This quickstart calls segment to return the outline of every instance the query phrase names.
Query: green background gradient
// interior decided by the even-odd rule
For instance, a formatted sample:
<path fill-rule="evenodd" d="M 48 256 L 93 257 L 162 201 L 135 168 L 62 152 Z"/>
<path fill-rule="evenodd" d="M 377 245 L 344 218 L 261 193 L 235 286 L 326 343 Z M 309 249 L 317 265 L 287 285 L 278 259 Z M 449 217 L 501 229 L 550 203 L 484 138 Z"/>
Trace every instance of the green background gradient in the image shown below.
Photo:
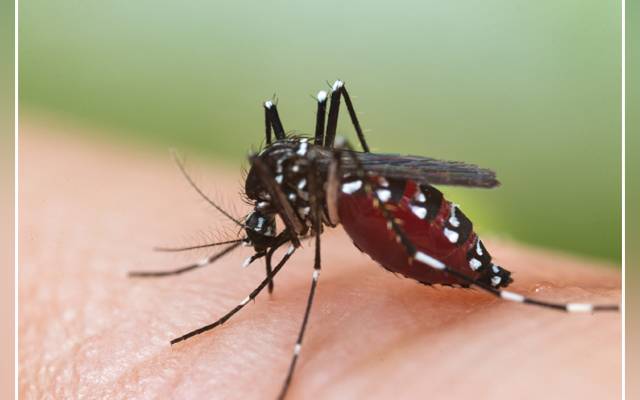
<path fill-rule="evenodd" d="M 640 315 L 638 311 L 640 307 L 640 249 L 638 245 L 640 241 L 640 207 L 640 160 L 638 156 L 640 152 L 640 80 L 637 75 L 640 70 L 640 4 L 636 2 L 627 2 L 626 13 L 626 26 L 627 30 L 626 41 L 626 155 L 626 285 L 626 354 L 627 368 L 626 373 L 627 399 L 640 399 L 640 383 L 637 378 L 640 374 Z"/>
<path fill-rule="evenodd" d="M 14 389 L 14 248 L 14 107 L 14 12 L 13 1 L 0 0 L 0 355 L 0 399 L 13 399 Z"/>
<path fill-rule="evenodd" d="M 504 186 L 493 191 L 448 189 L 448 194 L 470 214 L 480 232 L 506 236 L 530 243 L 619 262 L 621 237 L 620 105 L 620 3 L 595 0 L 491 1 L 309 2 L 282 1 L 262 2 L 68 1 L 31 0 L 20 3 L 21 106 L 25 115 L 35 119 L 40 111 L 108 129 L 117 140 L 140 140 L 163 148 L 174 146 L 188 153 L 200 152 L 239 164 L 249 149 L 261 144 L 263 128 L 260 102 L 276 91 L 285 128 L 304 133 L 312 132 L 314 113 L 313 93 L 326 86 L 325 80 L 345 79 L 375 151 L 408 153 L 473 162 L 496 170 Z M 352 135 L 348 120 L 339 125 L 339 132 Z"/>

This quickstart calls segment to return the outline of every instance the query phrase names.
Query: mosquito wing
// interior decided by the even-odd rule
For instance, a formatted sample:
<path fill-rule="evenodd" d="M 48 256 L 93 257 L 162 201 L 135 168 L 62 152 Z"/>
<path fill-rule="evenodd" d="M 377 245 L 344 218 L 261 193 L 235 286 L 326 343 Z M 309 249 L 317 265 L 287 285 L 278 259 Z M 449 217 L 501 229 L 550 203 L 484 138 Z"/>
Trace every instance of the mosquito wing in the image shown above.
<path fill-rule="evenodd" d="M 493 188 L 500 185 L 494 171 L 462 162 L 440 160 L 426 157 L 389 154 L 354 152 L 365 170 L 373 172 L 391 179 L 409 179 L 422 183 L 482 188 Z M 356 171 L 356 165 L 350 156 L 344 155 L 342 162 L 343 171 L 347 173 Z M 322 161 L 328 162 L 331 156 L 328 150 L 322 149 L 323 154 Z"/>

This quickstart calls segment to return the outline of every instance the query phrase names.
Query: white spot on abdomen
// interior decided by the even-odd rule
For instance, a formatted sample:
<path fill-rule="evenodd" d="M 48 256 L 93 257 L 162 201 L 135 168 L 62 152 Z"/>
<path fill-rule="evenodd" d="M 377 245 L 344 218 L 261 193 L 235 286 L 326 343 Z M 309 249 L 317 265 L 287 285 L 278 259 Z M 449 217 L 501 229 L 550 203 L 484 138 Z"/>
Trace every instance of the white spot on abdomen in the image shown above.
<path fill-rule="evenodd" d="M 443 232 L 444 234 L 451 243 L 457 243 L 457 242 L 459 238 L 459 233 L 455 231 L 451 230 L 445 227 Z"/>
<path fill-rule="evenodd" d="M 426 217 L 427 213 L 427 209 L 421 206 L 419 206 L 411 205 L 411 210 L 418 218 L 423 219 Z"/>
<path fill-rule="evenodd" d="M 358 180 L 357 181 L 349 182 L 343 184 L 341 189 L 343 193 L 348 194 L 352 194 L 356 192 L 361 189 L 362 185 L 362 181 Z"/>
<path fill-rule="evenodd" d="M 452 203 L 451 208 L 449 222 L 453 227 L 459 227 L 460 223 L 460 222 L 456 216 L 455 213 L 457 205 L 453 204 Z"/>
<path fill-rule="evenodd" d="M 387 202 L 391 197 L 391 191 L 386 189 L 380 189 L 376 191 L 376 193 L 380 201 L 384 203 L 385 202 Z"/>
<path fill-rule="evenodd" d="M 471 269 L 475 271 L 476 270 L 482 266 L 482 262 L 475 258 L 473 258 L 469 261 L 469 265 Z"/>

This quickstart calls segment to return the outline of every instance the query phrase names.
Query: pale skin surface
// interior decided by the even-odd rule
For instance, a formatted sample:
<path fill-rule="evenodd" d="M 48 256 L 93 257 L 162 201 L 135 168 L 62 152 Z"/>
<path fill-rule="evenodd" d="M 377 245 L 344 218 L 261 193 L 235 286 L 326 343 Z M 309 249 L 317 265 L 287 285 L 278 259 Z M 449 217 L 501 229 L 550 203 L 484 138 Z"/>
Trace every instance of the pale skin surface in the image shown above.
<path fill-rule="evenodd" d="M 168 157 L 60 135 L 57 128 L 28 122 L 22 124 L 20 155 L 21 178 L 20 349 L 19 391 L 22 399 L 75 398 L 274 399 L 285 376 L 302 316 L 312 273 L 312 242 L 306 242 L 276 279 L 275 293 L 270 297 L 266 291 L 223 326 L 171 348 L 168 340 L 211 322 L 239 303 L 265 276 L 262 262 L 241 270 L 240 265 L 251 251 L 244 247 L 207 268 L 177 277 L 152 280 L 128 280 L 128 270 L 174 268 L 208 255 L 208 250 L 176 255 L 151 252 L 153 245 L 182 245 L 202 243 L 223 224 L 231 237 L 237 231 L 192 192 Z M 391 275 L 357 250 L 340 227 L 323 234 L 323 268 L 313 311 L 289 398 L 446 399 L 599 399 L 620 397 L 620 314 L 572 315 L 505 302 L 475 290 L 425 286 Z M 542 299 L 608 303 L 620 303 L 620 276 L 616 269 L 575 258 L 482 237 L 497 262 L 513 271 L 516 282 L 509 289 Z M 194 160 L 188 165 L 205 190 L 240 216 L 247 209 L 239 200 L 240 174 L 232 169 Z"/>

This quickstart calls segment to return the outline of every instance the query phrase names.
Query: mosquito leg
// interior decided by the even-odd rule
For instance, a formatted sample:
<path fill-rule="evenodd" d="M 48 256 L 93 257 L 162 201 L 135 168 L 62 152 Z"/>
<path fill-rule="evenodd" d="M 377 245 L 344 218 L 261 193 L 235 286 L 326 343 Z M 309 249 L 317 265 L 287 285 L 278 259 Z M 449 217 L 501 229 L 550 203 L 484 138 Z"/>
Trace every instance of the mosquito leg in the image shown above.
<path fill-rule="evenodd" d="M 274 253 L 278 249 L 279 245 L 277 245 L 270 248 L 265 255 L 265 263 L 266 267 L 267 277 L 271 276 L 272 272 L 272 261 Z M 269 294 L 273 293 L 274 287 L 274 281 L 273 277 L 269 280 L 268 287 Z M 280 239 L 285 237 L 285 232 L 288 238 L 288 232 L 285 231 L 281 235 Z M 301 238 L 307 237 L 306 235 Z"/>
<path fill-rule="evenodd" d="M 316 254 L 317 265 L 314 265 L 314 271 L 312 277 L 312 281 L 302 324 L 294 347 L 293 354 L 289 367 L 285 381 L 278 397 L 279 400 L 284 399 L 289 388 L 295 369 L 301 348 L 310 313 L 314 298 L 318 280 L 320 273 L 319 257 Z M 319 241 L 317 238 L 316 242 L 316 246 Z"/>
<path fill-rule="evenodd" d="M 282 268 L 289 259 L 295 250 L 295 246 L 290 246 L 290 247 L 281 260 L 275 267 L 271 273 L 261 282 L 259 286 L 255 289 L 238 305 L 218 320 L 211 324 L 207 325 L 174 339 L 170 343 L 172 345 L 213 329 L 223 324 L 252 300 L 255 298 Z"/>
<path fill-rule="evenodd" d="M 268 279 L 271 275 L 273 270 L 272 266 L 272 262 L 273 256 L 276 250 L 284 243 L 289 240 L 290 240 L 288 231 L 282 231 L 275 240 L 275 244 L 267 251 L 262 253 L 257 253 L 253 256 L 247 259 L 243 265 L 243 267 L 248 265 L 256 259 L 260 257 L 265 257 L 265 261 L 266 275 Z M 270 278 L 268 284 L 268 290 L 269 294 L 272 294 L 274 289 L 274 279 Z"/>
<path fill-rule="evenodd" d="M 323 145 L 324 137 L 326 110 L 327 97 L 328 95 L 326 91 L 320 90 L 317 95 L 317 99 L 318 105 L 316 119 L 315 136 L 314 143 L 321 146 Z"/>
<path fill-rule="evenodd" d="M 340 103 L 340 98 L 344 97 L 346 106 L 355 129 L 360 143 L 364 152 L 369 152 L 369 148 L 367 144 L 350 97 L 343 82 L 338 79 L 332 86 L 331 100 L 327 123 L 327 128 L 324 143 L 324 147 L 329 148 L 333 148 L 336 135 L 338 118 Z"/>
<path fill-rule="evenodd" d="M 178 252 L 187 251 L 204 248 L 217 246 L 227 244 L 242 242 L 247 239 L 237 239 L 219 242 L 183 247 L 154 247 L 154 250 L 160 252 Z"/>
<path fill-rule="evenodd" d="M 243 269 L 247 267 L 256 260 L 260 258 L 265 256 L 267 254 L 264 252 L 257 252 L 251 256 L 247 257 L 244 261 L 242 265 Z"/>
<path fill-rule="evenodd" d="M 397 222 L 389 209 L 385 205 L 371 185 L 360 162 L 351 151 L 346 151 L 357 167 L 357 174 L 364 184 L 364 188 L 368 195 L 372 197 L 374 203 L 386 220 L 389 230 L 396 236 L 397 242 L 403 246 L 410 259 L 434 269 L 446 272 L 465 282 L 504 300 L 548 308 L 571 313 L 603 311 L 619 311 L 619 306 L 614 304 L 606 305 L 597 305 L 585 303 L 561 303 L 544 301 L 530 298 L 521 294 L 493 287 L 451 267 L 431 256 L 417 249 Z M 337 144 L 338 151 L 343 147 L 350 150 L 350 146 L 346 142 Z"/>
<path fill-rule="evenodd" d="M 411 258 L 431 268 L 444 271 L 454 276 L 491 294 L 504 300 L 543 307 L 571 313 L 580 313 L 600 311 L 619 311 L 619 306 L 614 304 L 602 305 L 598 305 L 586 303 L 563 303 L 544 301 L 530 298 L 521 294 L 502 289 L 495 288 L 491 286 L 454 269 L 429 255 L 416 249 L 406 236 L 401 228 L 388 213 L 385 217 L 407 253 Z"/>
<path fill-rule="evenodd" d="M 279 400 L 284 399 L 290 386 L 302 345 L 303 340 L 311 310 L 321 269 L 321 249 L 320 245 L 321 225 L 322 212 L 321 203 L 321 188 L 317 174 L 317 169 L 315 163 L 312 158 L 312 163 L 309 169 L 310 172 L 308 177 L 310 200 L 313 211 L 314 221 L 313 228 L 315 236 L 315 247 L 314 268 L 312 276 L 312 280 L 302 324 L 300 328 L 286 378 L 278 397 Z"/>
<path fill-rule="evenodd" d="M 332 87 L 331 98 L 327 122 L 327 126 L 324 141 L 324 147 L 329 148 L 333 148 L 337 130 L 338 115 L 339 113 L 341 94 L 344 87 L 343 82 L 338 80 L 334 83 Z"/>
<path fill-rule="evenodd" d="M 274 132 L 277 140 L 284 139 L 286 135 L 277 110 L 277 106 L 271 100 L 267 100 L 264 104 L 265 116 L 266 134 L 266 138 L 267 144 L 271 144 L 271 129 L 272 127 Z"/>
<path fill-rule="evenodd" d="M 272 272 L 272 263 L 271 265 L 272 259 L 272 253 L 267 253 L 265 259 L 266 275 L 267 277 L 271 276 Z M 274 283 L 273 279 L 270 279 L 268 283 L 268 293 L 272 295 L 274 288 Z"/>
<path fill-rule="evenodd" d="M 164 271 L 132 271 L 128 273 L 129 277 L 161 277 L 181 274 L 199 268 L 206 266 L 213 263 L 225 255 L 229 253 L 241 245 L 241 242 L 239 241 L 225 248 L 220 252 L 203 259 L 196 263 L 172 270 Z"/>
<path fill-rule="evenodd" d="M 265 125 L 265 140 L 267 145 L 270 145 L 272 142 L 272 126 L 269 109 L 264 104 Z"/>
<path fill-rule="evenodd" d="M 343 83 L 342 92 L 348 112 L 349 112 L 352 123 L 355 129 L 360 143 L 362 147 L 364 152 L 370 152 L 369 148 L 366 142 L 364 134 L 357 117 L 353 104 L 346 88 Z"/>

